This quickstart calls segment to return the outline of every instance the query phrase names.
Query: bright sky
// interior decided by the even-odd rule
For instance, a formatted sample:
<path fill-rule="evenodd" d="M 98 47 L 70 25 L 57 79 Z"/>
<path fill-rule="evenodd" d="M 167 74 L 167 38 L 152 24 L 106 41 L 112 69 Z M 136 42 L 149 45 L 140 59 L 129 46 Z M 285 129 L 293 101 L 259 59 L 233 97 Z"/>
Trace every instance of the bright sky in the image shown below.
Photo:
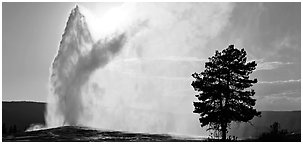
<path fill-rule="evenodd" d="M 300 110 L 301 104 L 301 92 L 300 88 L 301 78 L 301 45 L 300 41 L 301 23 L 301 11 L 300 3 L 233 3 L 230 5 L 221 7 L 227 12 L 213 17 L 206 14 L 202 14 L 189 22 L 211 23 L 213 27 L 207 28 L 199 27 L 195 28 L 196 32 L 194 38 L 188 37 L 191 42 L 195 43 L 195 40 L 203 39 L 201 45 L 191 45 L 192 49 L 186 51 L 190 57 L 201 58 L 206 58 L 213 55 L 216 49 L 222 50 L 230 44 L 234 44 L 239 48 L 245 48 L 248 54 L 249 60 L 257 60 L 259 66 L 252 76 L 252 78 L 257 77 L 259 82 L 255 87 L 257 102 L 257 108 L 260 110 Z M 48 94 L 48 90 L 49 68 L 58 48 L 69 14 L 75 3 L 2 3 L 3 8 L 2 15 L 3 28 L 2 39 L 2 57 L 3 87 L 2 100 L 18 100 L 45 101 Z M 113 4 L 109 3 L 81 3 L 81 5 L 93 11 L 105 12 L 111 8 L 120 5 L 117 3 Z M 186 26 L 190 28 L 192 23 L 183 23 L 173 27 L 173 32 L 177 32 L 167 36 L 183 33 Z M 172 49 L 166 52 L 174 51 L 173 41 L 165 40 L 165 34 L 159 33 L 154 33 L 161 36 L 160 43 L 170 45 Z M 154 14 L 163 17 L 171 18 L 171 16 L 163 15 L 158 11 L 154 11 Z M 190 75 L 183 75 L 178 73 L 177 75 L 190 78 Z M 170 38 L 170 40 L 186 40 L 178 38 Z M 185 57 L 182 61 L 194 61 Z M 204 67 L 201 62 L 196 69 Z M 187 16 L 185 10 L 183 14 L 180 18 Z M 158 21 L 155 25 L 161 25 L 162 21 Z M 158 52 L 145 50 L 146 53 Z M 172 19 L 174 23 L 180 21 Z M 171 20 L 166 18 L 165 23 Z M 155 43 L 152 47 L 158 47 Z M 174 57 L 170 57 L 167 59 L 174 59 Z M 179 56 L 177 52 L 174 56 Z M 207 20 L 203 22 L 203 18 Z"/>
<path fill-rule="evenodd" d="M 3 27 L 3 56 L 3 100 L 19 100 L 42 101 L 46 101 L 46 95 L 48 94 L 48 90 L 49 68 L 57 52 L 59 45 L 70 11 L 75 7 L 76 3 L 3 3 L 3 11 L 2 15 Z M 119 4 L 104 3 L 106 4 L 82 3 L 83 6 L 95 10 L 97 6 L 105 11 L 109 8 Z"/>

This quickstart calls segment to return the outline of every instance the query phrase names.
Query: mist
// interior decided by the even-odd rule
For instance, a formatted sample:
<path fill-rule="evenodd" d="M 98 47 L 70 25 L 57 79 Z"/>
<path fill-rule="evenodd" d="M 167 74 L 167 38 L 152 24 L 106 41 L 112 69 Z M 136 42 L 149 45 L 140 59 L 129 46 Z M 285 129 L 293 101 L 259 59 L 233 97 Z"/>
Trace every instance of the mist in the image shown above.
<path fill-rule="evenodd" d="M 231 13 L 233 9 L 233 5 L 229 3 L 133 3 L 124 4 L 113 11 L 101 16 L 82 7 L 73 9 L 68 19 L 57 54 L 50 68 L 50 92 L 47 102 L 46 122 L 48 127 L 55 127 L 65 125 L 71 125 L 86 126 L 103 129 L 153 133 L 174 133 L 188 135 L 202 135 L 198 115 L 193 114 L 194 91 L 190 85 L 192 81 L 191 73 L 202 70 L 202 63 L 209 55 L 195 51 L 198 48 L 207 51 L 206 45 L 208 41 L 220 34 L 228 24 Z M 207 135 L 206 131 L 202 134 Z"/>

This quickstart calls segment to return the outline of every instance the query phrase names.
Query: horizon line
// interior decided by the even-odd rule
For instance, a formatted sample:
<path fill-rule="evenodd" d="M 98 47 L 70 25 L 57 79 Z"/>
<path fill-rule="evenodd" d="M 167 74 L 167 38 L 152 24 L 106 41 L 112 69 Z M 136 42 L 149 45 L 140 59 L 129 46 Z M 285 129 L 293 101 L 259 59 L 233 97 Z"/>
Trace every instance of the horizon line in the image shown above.
<path fill-rule="evenodd" d="M 47 104 L 47 102 L 38 101 L 34 101 L 28 100 L 29 101 L 25 100 L 9 100 L 11 101 L 6 100 L 2 100 L 2 102 L 24 102 L 39 103 L 43 103 Z M 289 112 L 302 111 L 300 110 L 259 110 L 262 112 L 268 112 L 266 111 L 275 112 Z"/>

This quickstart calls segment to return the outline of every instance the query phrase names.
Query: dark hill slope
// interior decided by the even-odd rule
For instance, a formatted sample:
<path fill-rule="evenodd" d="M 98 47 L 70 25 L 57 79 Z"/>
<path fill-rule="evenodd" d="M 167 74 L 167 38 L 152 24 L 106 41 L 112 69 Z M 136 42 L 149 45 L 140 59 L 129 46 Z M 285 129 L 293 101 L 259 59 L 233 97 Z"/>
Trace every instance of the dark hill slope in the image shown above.
<path fill-rule="evenodd" d="M 13 127 L 13 125 L 16 125 L 17 131 L 23 131 L 27 129 L 31 124 L 45 124 L 44 117 L 45 105 L 46 107 L 45 103 L 35 102 L 29 102 L 22 101 L 18 102 L 2 102 L 2 122 L 3 126 L 5 123 L 5 126 L 8 132 L 9 127 Z"/>
<path fill-rule="evenodd" d="M 234 135 L 241 139 L 246 138 L 254 138 L 258 136 L 264 132 L 268 131 L 271 124 L 278 121 L 281 125 L 281 129 L 286 129 L 290 132 L 299 133 L 301 132 L 301 111 L 262 111 L 262 117 L 255 117 L 252 121 L 253 126 L 248 123 L 232 123 L 231 129 L 229 135 Z M 28 102 L 2 102 L 2 120 L 8 132 L 9 127 L 16 125 L 18 131 L 23 131 L 27 128 L 32 124 L 45 124 L 44 118 L 44 114 L 46 103 Z M 206 129 L 202 129 L 199 125 L 194 126 L 193 124 L 185 127 L 184 125 L 178 125 L 178 128 L 182 128 L 186 129 L 186 132 L 190 132 L 190 135 L 197 135 L 206 136 L 209 135 L 205 132 L 202 132 Z M 200 120 L 191 117 L 195 114 L 184 114 L 182 122 L 187 123 L 194 123 Z M 173 115 L 172 113 L 161 113 L 171 118 L 171 123 L 178 118 L 180 118 L 180 116 Z M 171 129 L 169 124 L 167 129 Z"/>
<path fill-rule="evenodd" d="M 229 134 L 237 136 L 241 138 L 250 138 L 257 137 L 261 134 L 270 130 L 270 125 L 271 125 L 275 122 L 276 122 L 280 123 L 281 129 L 285 129 L 289 132 L 294 132 L 292 133 L 300 134 L 301 132 L 301 111 L 262 111 L 261 113 L 262 117 L 254 117 L 252 121 L 251 120 L 252 125 L 248 123 L 233 123 L 231 127 L 231 130 Z"/>

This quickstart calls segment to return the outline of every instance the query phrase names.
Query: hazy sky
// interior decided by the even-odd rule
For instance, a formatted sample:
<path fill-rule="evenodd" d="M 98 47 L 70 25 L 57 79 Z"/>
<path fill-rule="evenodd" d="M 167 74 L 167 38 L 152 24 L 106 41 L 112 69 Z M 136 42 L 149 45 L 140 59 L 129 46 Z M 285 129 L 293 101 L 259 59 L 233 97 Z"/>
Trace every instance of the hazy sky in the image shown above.
<path fill-rule="evenodd" d="M 2 39 L 3 43 L 3 59 L 3 100 L 23 100 L 46 101 L 46 95 L 48 94 L 48 90 L 49 68 L 58 49 L 59 45 L 70 11 L 75 7 L 76 3 L 3 3 L 2 17 L 3 27 Z M 118 4 L 109 4 L 100 4 L 101 9 L 107 10 L 110 7 Z M 87 4 L 83 3 L 84 6 L 93 9 L 96 7 L 94 3 L 89 3 Z"/>
<path fill-rule="evenodd" d="M 249 60 L 256 60 L 258 64 L 258 69 L 253 73 L 252 78 L 257 77 L 259 82 L 255 87 L 257 102 L 257 108 L 260 110 L 299 110 L 301 101 L 301 92 L 300 88 L 301 78 L 301 45 L 300 41 L 301 23 L 301 10 L 300 3 L 233 3 L 226 10 L 227 14 L 220 17 L 213 17 L 201 14 L 198 19 L 205 23 L 202 18 L 209 20 L 214 19 L 212 29 L 198 28 L 194 39 L 189 40 L 194 43 L 201 38 L 203 48 L 199 44 L 190 46 L 195 48 L 188 52 L 188 56 L 203 59 L 213 55 L 216 49 L 222 50 L 230 44 L 234 44 L 238 48 L 245 48 L 248 54 Z M 2 42 L 3 86 L 2 100 L 20 100 L 45 101 L 48 94 L 48 90 L 49 68 L 57 51 L 68 16 L 75 3 L 2 3 L 2 19 L 3 25 Z M 89 3 L 82 3 L 81 5 L 93 11 L 97 10 L 102 13 L 119 4 L 101 3 L 97 4 Z M 185 24 L 181 24 L 173 28 L 177 35 L 178 31 L 183 32 Z M 171 47 L 173 42 L 161 39 L 160 43 L 166 43 Z M 188 75 L 176 74 L 176 75 L 190 78 L 190 74 L 196 71 L 190 71 Z M 197 69 L 204 67 L 202 61 L 198 65 L 194 65 Z M 224 26 L 220 25 L 220 19 L 225 22 Z M 183 61 L 192 61 L 194 60 L 184 58 Z M 209 31 L 207 35 L 203 35 L 205 31 Z M 186 15 L 186 11 L 181 17 Z M 176 52 L 175 56 L 179 56 Z M 181 40 L 177 38 L 174 40 Z"/>

